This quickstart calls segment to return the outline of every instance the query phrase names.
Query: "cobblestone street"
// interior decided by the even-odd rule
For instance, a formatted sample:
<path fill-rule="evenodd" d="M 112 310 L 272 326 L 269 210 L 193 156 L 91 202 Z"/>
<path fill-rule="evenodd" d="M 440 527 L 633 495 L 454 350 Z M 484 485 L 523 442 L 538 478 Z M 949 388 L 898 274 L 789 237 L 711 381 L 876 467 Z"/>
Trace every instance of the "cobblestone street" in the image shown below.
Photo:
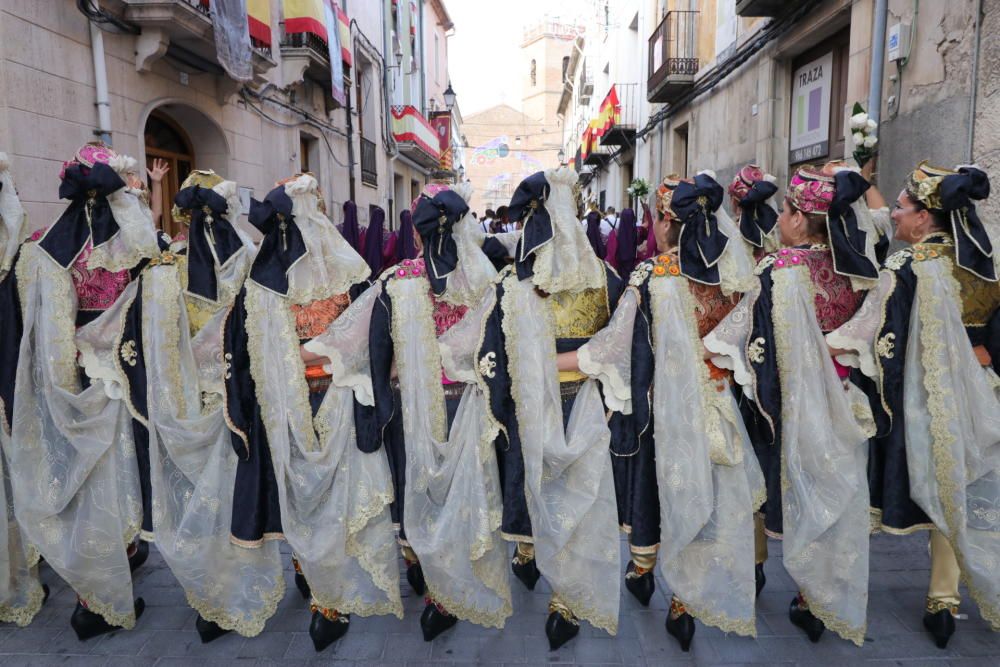
<path fill-rule="evenodd" d="M 248 639 L 232 635 L 202 646 L 194 627 L 195 612 L 186 605 L 183 592 L 153 548 L 148 562 L 137 574 L 136 592 L 146 600 L 147 608 L 134 631 L 121 631 L 81 644 L 68 626 L 74 594 L 43 565 L 43 577 L 52 588 L 52 597 L 29 628 L 0 627 L 0 663 L 5 667 L 64 664 L 82 667 L 110 665 L 149 666 L 310 664 L 347 663 L 372 665 L 471 664 L 480 663 L 532 665 L 566 663 L 645 665 L 793 664 L 822 665 L 919 665 L 996 666 L 1000 660 L 1000 635 L 991 632 L 970 601 L 961 608 L 970 618 L 961 621 L 946 651 L 937 649 L 923 630 L 921 620 L 929 563 L 924 534 L 907 537 L 877 536 L 873 542 L 868 638 L 861 650 L 827 633 L 816 646 L 788 621 L 787 608 L 795 587 L 780 565 L 780 543 L 771 540 L 771 559 L 766 568 L 768 583 L 758 603 L 758 639 L 729 636 L 699 624 L 690 653 L 685 655 L 663 629 L 668 597 L 660 577 L 650 609 L 643 608 L 623 590 L 619 634 L 615 639 L 585 625 L 579 637 L 557 652 L 549 652 L 543 631 L 549 591 L 542 579 L 534 592 L 527 592 L 516 579 L 512 579 L 515 612 L 503 631 L 487 630 L 463 622 L 431 643 L 423 642 L 417 621 L 424 602 L 403 583 L 406 617 L 354 618 L 348 636 L 321 654 L 316 654 L 308 637 L 309 611 L 288 576 L 288 590 L 276 614 L 259 637 Z"/>

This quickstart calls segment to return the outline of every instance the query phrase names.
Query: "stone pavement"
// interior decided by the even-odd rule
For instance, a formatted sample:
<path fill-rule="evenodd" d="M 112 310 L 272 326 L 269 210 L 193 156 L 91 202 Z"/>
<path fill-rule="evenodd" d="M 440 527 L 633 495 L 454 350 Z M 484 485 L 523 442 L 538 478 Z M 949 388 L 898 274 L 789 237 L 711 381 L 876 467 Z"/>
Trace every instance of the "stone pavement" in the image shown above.
<path fill-rule="evenodd" d="M 147 564 L 136 574 L 136 592 L 146 599 L 147 609 L 134 630 L 118 632 L 81 644 L 67 624 L 75 601 L 72 592 L 43 564 L 43 579 L 52 587 L 52 596 L 30 628 L 0 626 L 0 666 L 63 664 L 82 667 L 112 665 L 171 667 L 192 666 L 338 664 L 399 665 L 499 663 L 522 665 L 569 663 L 644 665 L 706 665 L 755 663 L 773 665 L 878 665 L 990 667 L 1000 666 L 1000 633 L 991 633 L 970 601 L 961 608 L 970 617 L 958 623 L 958 630 L 946 651 L 937 649 L 922 629 L 921 620 L 929 566 L 925 535 L 907 537 L 873 537 L 868 639 L 860 649 L 827 633 L 816 646 L 788 621 L 787 607 L 796 589 L 780 564 L 780 542 L 771 541 L 771 559 L 766 567 L 768 582 L 758 604 L 758 639 L 729 636 L 699 623 L 690 653 L 684 654 L 663 628 L 668 601 L 662 580 L 657 576 L 657 591 L 649 608 L 642 608 L 623 588 L 619 635 L 614 638 L 584 625 L 579 636 L 557 652 L 549 652 L 543 632 L 549 591 L 543 579 L 532 593 L 512 578 L 515 613 L 503 631 L 487 630 L 463 622 L 428 645 L 421 638 L 418 622 L 423 603 L 402 580 L 406 618 L 354 618 L 348 636 L 321 654 L 316 654 L 307 633 L 310 618 L 308 608 L 293 585 L 290 567 L 287 573 L 288 591 L 277 612 L 261 635 L 252 639 L 229 635 L 203 646 L 194 628 L 195 613 L 186 605 L 184 594 L 154 549 Z"/>

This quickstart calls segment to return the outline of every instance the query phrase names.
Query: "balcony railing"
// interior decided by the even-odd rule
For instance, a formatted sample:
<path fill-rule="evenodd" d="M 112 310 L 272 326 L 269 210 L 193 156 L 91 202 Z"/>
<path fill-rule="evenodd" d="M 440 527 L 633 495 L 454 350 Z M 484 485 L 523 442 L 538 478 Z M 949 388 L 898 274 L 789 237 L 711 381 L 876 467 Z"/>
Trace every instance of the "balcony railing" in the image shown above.
<path fill-rule="evenodd" d="M 639 119 L 639 87 L 637 83 L 618 84 L 613 86 L 618 103 L 618 107 L 612 119 L 612 125 L 606 129 L 600 140 L 601 145 L 630 145 L 634 140 Z"/>
<path fill-rule="evenodd" d="M 165 57 L 169 58 L 175 66 L 184 71 L 224 75 L 225 71 L 218 62 L 211 18 L 211 6 L 209 0 L 109 0 L 103 4 L 104 9 L 118 15 L 127 22 L 141 29 L 135 44 L 135 63 L 138 71 L 147 72 L 151 70 L 153 63 Z M 270 50 L 264 43 L 253 40 L 252 45 L 252 65 L 255 78 L 263 81 L 263 74 L 277 64 L 271 59 Z M 240 87 L 236 81 L 224 87 L 226 93 L 231 93 Z"/>
<path fill-rule="evenodd" d="M 802 3 L 797 0 L 734 0 L 736 5 L 736 13 L 738 16 L 751 17 L 771 17 L 778 16 L 790 10 L 794 9 Z"/>
<path fill-rule="evenodd" d="M 281 42 L 281 47 L 294 48 L 309 48 L 321 55 L 326 62 L 329 63 L 329 49 L 326 41 L 312 33 L 304 32 L 302 33 L 288 33 L 284 34 Z"/>
<path fill-rule="evenodd" d="M 584 165 L 590 165 L 596 167 L 600 167 L 609 161 L 611 157 L 611 153 L 610 150 L 600 145 L 596 145 L 591 151 L 583 160 Z"/>
<path fill-rule="evenodd" d="M 362 183 L 372 186 L 378 186 L 377 172 L 376 143 L 361 136 L 360 141 L 360 154 L 361 176 Z"/>
<path fill-rule="evenodd" d="M 694 84 L 694 78 L 699 68 L 699 61 L 697 55 L 697 32 L 698 11 L 670 11 L 666 15 L 649 39 L 649 77 L 647 83 L 647 100 L 651 102 L 671 102 Z"/>

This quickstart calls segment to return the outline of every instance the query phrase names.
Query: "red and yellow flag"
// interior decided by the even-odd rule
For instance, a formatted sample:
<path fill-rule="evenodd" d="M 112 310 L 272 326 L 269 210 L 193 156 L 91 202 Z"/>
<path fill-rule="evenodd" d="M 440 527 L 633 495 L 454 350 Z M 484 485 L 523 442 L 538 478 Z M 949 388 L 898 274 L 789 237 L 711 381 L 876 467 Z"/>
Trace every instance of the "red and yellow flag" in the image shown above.
<path fill-rule="evenodd" d="M 270 3 L 269 0 L 247 0 L 247 6 L 249 30 L 250 37 L 258 43 L 270 47 L 272 43 Z"/>
<path fill-rule="evenodd" d="M 324 0 L 284 0 L 283 7 L 285 26 L 285 32 L 290 34 L 301 33 L 310 33 L 319 37 L 324 41 L 328 42 Z"/>
<path fill-rule="evenodd" d="M 613 85 L 599 108 L 598 116 L 591 122 L 591 126 L 594 130 L 595 135 L 599 137 L 604 135 L 608 130 L 620 122 L 620 113 L 621 109 L 615 86 Z"/>

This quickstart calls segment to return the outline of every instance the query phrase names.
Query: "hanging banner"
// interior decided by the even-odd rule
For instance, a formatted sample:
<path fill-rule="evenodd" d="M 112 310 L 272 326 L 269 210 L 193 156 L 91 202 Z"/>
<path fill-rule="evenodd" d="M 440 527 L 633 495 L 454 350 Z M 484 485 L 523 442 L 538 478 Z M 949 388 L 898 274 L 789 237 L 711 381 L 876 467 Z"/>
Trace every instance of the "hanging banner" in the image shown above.
<path fill-rule="evenodd" d="M 315 35 L 325 42 L 328 42 L 324 8 L 324 0 L 283 0 L 284 28 L 286 34 L 309 33 Z"/>
<path fill-rule="evenodd" d="M 346 106 L 346 96 L 344 76 L 343 54 L 338 15 L 339 7 L 331 0 L 324 0 L 324 16 L 327 29 L 332 87 L 331 95 L 336 102 L 342 106 Z M 349 42 L 346 47 L 350 48 Z"/>
<path fill-rule="evenodd" d="M 246 0 L 212 0 L 210 16 L 212 24 L 217 58 L 225 71 L 235 80 L 241 82 L 250 82 L 253 78 L 252 55 L 248 22 Z"/>
<path fill-rule="evenodd" d="M 453 159 L 451 148 L 451 135 L 452 117 L 450 111 L 432 113 L 430 120 L 431 124 L 438 136 L 440 153 L 440 159 L 439 166 L 443 169 L 448 170 L 452 169 Z"/>
<path fill-rule="evenodd" d="M 789 160 L 792 164 L 824 157 L 829 154 L 829 136 L 833 70 L 833 53 L 831 52 L 798 68 L 793 75 L 792 82 L 790 136 L 790 151 Z"/>
<path fill-rule="evenodd" d="M 269 48 L 272 44 L 271 17 L 271 9 L 269 0 L 247 0 L 247 8 L 250 38 L 258 45 Z"/>

